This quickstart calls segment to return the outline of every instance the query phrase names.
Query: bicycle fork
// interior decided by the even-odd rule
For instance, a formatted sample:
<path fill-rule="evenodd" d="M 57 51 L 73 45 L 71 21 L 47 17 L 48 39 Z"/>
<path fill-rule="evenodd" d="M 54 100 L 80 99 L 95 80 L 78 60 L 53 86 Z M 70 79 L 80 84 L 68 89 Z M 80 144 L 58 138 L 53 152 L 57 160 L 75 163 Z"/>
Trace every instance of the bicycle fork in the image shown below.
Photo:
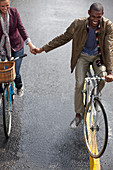
<path fill-rule="evenodd" d="M 10 88 L 9 87 L 10 95 L 10 106 L 12 112 L 13 106 L 13 100 L 14 94 L 15 84 L 16 83 L 12 82 Z"/>

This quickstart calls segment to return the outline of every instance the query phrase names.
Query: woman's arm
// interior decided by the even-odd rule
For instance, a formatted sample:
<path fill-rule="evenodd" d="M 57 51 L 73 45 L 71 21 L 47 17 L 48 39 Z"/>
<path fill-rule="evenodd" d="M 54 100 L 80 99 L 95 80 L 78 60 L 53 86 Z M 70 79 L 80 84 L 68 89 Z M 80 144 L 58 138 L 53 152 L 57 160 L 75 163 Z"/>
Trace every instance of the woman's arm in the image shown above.
<path fill-rule="evenodd" d="M 28 35 L 24 27 L 19 14 L 18 10 L 16 10 L 17 14 L 16 12 L 17 18 L 17 27 L 21 36 L 25 42 L 27 46 L 28 45 L 30 49 L 30 51 L 31 53 L 36 54 L 36 53 L 33 49 L 37 48 L 32 44 L 31 40 Z"/>

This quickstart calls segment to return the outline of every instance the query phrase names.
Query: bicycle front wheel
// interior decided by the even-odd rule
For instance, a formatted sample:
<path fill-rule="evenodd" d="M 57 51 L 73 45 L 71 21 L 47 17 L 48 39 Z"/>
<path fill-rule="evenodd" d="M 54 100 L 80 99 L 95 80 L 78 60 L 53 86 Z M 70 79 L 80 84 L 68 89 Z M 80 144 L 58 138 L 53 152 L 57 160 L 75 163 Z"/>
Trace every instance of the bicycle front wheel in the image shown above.
<path fill-rule="evenodd" d="M 84 115 L 83 129 L 85 144 L 89 153 L 91 157 L 95 158 L 99 158 L 104 152 L 106 148 L 108 139 L 108 128 L 107 117 L 103 106 L 101 102 L 96 98 L 94 98 L 94 100 L 89 102 L 86 107 Z"/>
<path fill-rule="evenodd" d="M 4 131 L 6 138 L 9 138 L 11 131 L 12 116 L 11 102 L 10 97 L 10 91 L 9 86 L 6 86 L 3 94 L 3 119 Z"/>

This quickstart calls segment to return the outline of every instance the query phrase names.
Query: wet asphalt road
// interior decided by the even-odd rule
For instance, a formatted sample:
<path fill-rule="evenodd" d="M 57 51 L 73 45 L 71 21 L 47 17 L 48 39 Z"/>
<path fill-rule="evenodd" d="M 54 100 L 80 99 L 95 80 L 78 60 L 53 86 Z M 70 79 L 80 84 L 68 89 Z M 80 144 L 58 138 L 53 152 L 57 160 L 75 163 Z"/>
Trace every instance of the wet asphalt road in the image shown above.
<path fill-rule="evenodd" d="M 62 47 L 61 47 L 47 54 L 43 53 L 39 55 L 33 56 L 29 51 L 28 47 L 25 47 L 25 51 L 28 55 L 28 57 L 24 59 L 21 70 L 25 88 L 25 95 L 21 98 L 15 97 L 15 106 L 13 120 L 13 125 L 11 138 L 6 143 L 4 136 L 2 127 L 0 123 L 0 170 L 52 170 L 89 170 L 88 154 L 85 147 L 83 136 L 82 125 L 75 131 L 70 129 L 69 125 L 74 115 L 73 95 L 74 91 L 74 73 L 71 75 L 70 70 L 71 42 Z M 56 36 L 64 32 L 65 30 L 75 18 L 87 16 L 87 11 L 90 5 L 94 1 L 84 0 L 75 1 L 71 0 L 12 0 L 11 5 L 18 8 L 25 27 L 31 39 L 36 46 L 40 47 Z M 109 137 L 107 149 L 101 159 L 101 166 L 103 170 L 111 170 L 113 166 L 113 125 L 112 127 L 113 121 L 113 83 L 107 84 L 103 91 L 103 102 L 108 115 L 109 129 Z M 105 17 L 106 17 L 113 21 L 113 16 L 112 11 L 113 5 L 113 1 L 100 0 L 105 8 Z"/>

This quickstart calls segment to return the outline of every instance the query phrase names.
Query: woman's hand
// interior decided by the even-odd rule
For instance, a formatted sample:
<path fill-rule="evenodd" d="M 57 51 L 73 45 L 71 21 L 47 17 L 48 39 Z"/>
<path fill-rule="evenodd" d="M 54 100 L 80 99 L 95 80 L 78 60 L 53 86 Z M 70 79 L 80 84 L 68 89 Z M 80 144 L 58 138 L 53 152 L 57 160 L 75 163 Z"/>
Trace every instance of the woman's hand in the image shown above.
<path fill-rule="evenodd" d="M 35 48 L 37 47 L 33 45 L 32 42 L 29 42 L 28 44 L 30 48 L 30 52 L 35 55 L 38 53 L 40 53 L 44 51 L 44 49 L 42 48 Z"/>
<path fill-rule="evenodd" d="M 37 47 L 33 45 L 32 42 L 30 42 L 28 43 L 30 50 L 30 52 L 35 55 L 37 54 L 35 50 L 36 48 Z"/>

